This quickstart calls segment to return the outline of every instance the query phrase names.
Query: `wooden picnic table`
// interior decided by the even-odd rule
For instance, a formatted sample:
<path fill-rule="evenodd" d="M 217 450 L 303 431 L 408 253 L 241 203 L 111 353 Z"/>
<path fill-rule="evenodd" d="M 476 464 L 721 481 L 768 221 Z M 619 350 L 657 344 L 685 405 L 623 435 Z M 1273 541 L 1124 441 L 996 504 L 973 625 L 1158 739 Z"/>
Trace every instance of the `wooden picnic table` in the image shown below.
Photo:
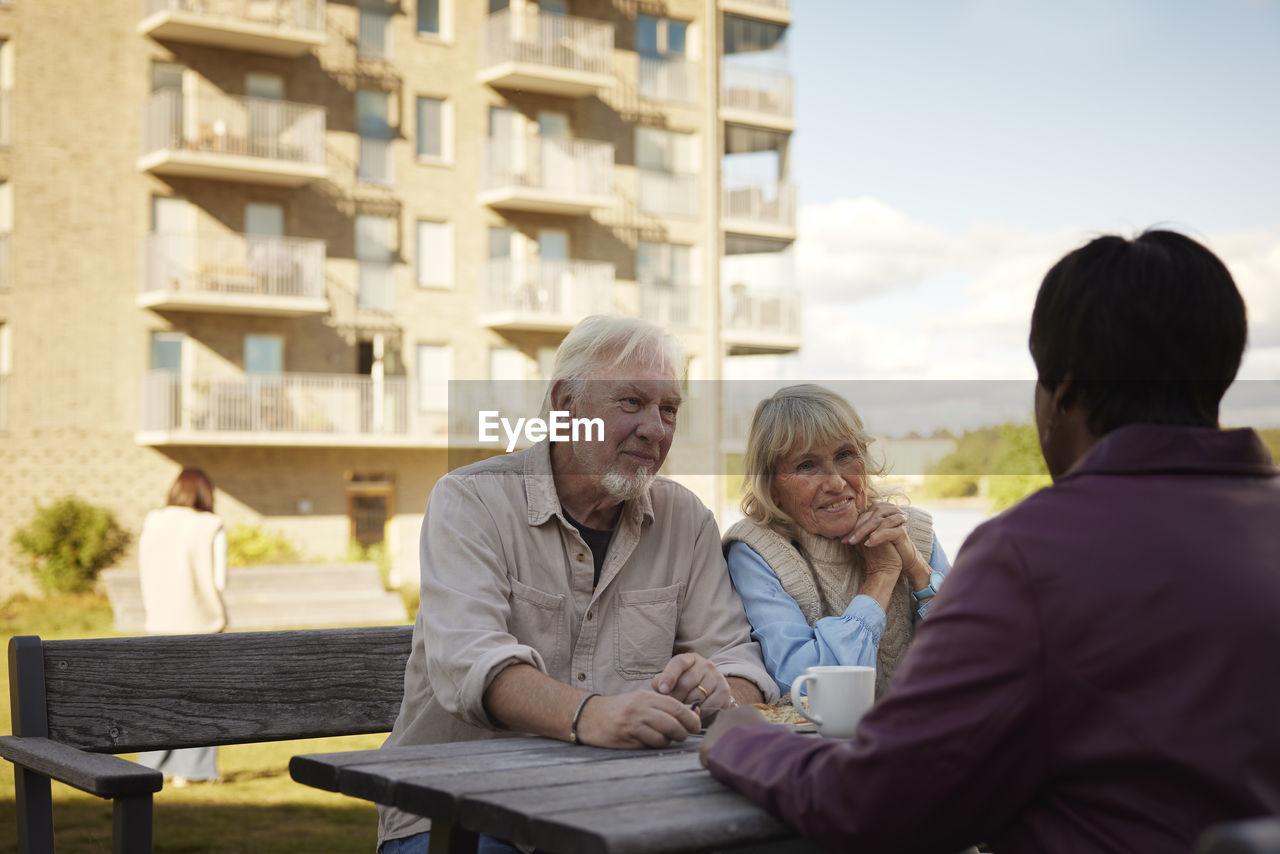
<path fill-rule="evenodd" d="M 474 851 L 476 832 L 562 854 L 631 854 L 635 852 L 719 851 L 758 854 L 822 850 L 739 794 L 713 779 L 698 762 L 699 735 L 681 744 L 664 749 L 615 750 L 578 745 L 541 737 L 510 737 L 467 742 L 295 756 L 290 763 L 290 776 L 299 783 L 399 808 L 432 819 L 432 851 Z"/>

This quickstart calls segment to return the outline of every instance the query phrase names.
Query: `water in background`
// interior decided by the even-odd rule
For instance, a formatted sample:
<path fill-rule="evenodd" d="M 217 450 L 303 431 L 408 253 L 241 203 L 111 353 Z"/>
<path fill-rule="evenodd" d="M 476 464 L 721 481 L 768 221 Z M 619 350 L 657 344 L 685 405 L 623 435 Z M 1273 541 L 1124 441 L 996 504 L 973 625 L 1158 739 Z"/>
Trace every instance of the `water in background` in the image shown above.
<path fill-rule="evenodd" d="M 961 506 L 934 506 L 921 502 L 913 502 L 913 506 L 918 506 L 930 513 L 933 518 L 935 535 L 950 561 L 954 562 L 961 545 L 975 527 L 988 519 L 991 515 L 987 509 L 979 507 Z"/>

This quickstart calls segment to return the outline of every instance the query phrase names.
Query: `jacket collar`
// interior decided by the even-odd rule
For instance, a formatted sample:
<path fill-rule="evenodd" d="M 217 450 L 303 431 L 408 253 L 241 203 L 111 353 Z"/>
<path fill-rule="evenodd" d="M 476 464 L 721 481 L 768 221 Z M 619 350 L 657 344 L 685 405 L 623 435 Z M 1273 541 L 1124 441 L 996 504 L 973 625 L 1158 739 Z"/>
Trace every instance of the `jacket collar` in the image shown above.
<path fill-rule="evenodd" d="M 1278 476 L 1280 472 L 1257 433 L 1250 428 L 1223 430 L 1216 428 L 1134 424 L 1118 428 L 1103 436 L 1065 476 L 1063 480 L 1091 474 L 1177 473 L 1237 475 L 1242 476 Z"/>

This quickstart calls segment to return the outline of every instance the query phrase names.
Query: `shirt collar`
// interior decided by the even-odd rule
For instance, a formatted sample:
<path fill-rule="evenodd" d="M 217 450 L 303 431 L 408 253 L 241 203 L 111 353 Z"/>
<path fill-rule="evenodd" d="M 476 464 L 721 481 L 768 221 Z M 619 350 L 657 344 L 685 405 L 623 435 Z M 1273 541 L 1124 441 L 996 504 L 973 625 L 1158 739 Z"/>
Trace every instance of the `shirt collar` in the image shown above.
<path fill-rule="evenodd" d="M 1224 430 L 1208 427 L 1189 427 L 1143 424 L 1131 424 L 1116 429 L 1103 436 L 1068 473 L 1062 480 L 1090 474 L 1171 473 L 1189 473 L 1255 476 L 1277 476 L 1280 472 L 1257 433 L 1248 428 Z"/>
<path fill-rule="evenodd" d="M 528 499 L 528 522 L 531 527 L 541 525 L 554 515 L 564 518 L 561 512 L 561 502 L 555 488 L 550 452 L 551 444 L 545 440 L 529 448 L 524 463 L 524 474 Z M 639 498 L 624 502 L 619 522 L 628 521 L 631 525 L 638 526 L 654 519 L 650 487 Z"/>

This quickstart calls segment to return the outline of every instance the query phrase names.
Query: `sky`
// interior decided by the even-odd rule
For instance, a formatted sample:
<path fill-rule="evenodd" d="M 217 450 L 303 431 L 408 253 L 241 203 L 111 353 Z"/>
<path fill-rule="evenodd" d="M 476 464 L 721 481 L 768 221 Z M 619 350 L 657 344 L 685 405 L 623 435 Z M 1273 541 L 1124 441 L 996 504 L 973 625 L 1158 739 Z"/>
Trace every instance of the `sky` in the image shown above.
<path fill-rule="evenodd" d="M 804 299 L 804 349 L 779 369 L 792 377 L 814 380 L 1002 380 L 1035 378 L 1025 339 L 1035 292 L 1044 273 L 1057 258 L 1102 232 L 1131 235 L 1149 226 L 1171 227 L 1204 242 L 1224 259 L 1244 294 L 1250 317 L 1250 343 L 1240 377 L 1279 398 L 1280 367 L 1280 0 L 794 0 L 788 48 L 796 99 L 791 171 L 801 199 L 795 273 Z"/>

